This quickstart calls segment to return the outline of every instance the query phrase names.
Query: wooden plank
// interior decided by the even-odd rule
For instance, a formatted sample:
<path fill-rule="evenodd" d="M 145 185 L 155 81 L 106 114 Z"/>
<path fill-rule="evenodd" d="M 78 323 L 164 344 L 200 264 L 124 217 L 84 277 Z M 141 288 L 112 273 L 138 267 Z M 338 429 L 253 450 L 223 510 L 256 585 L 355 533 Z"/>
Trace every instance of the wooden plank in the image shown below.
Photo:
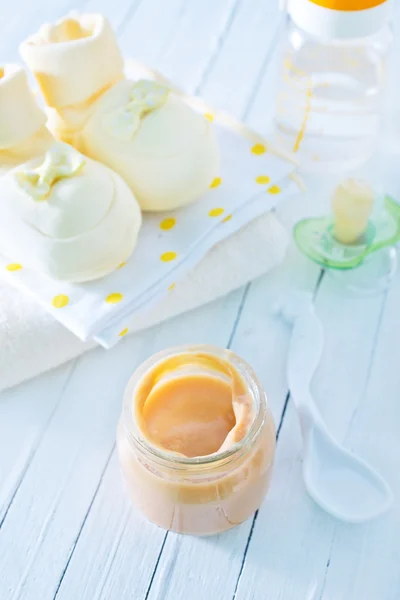
<path fill-rule="evenodd" d="M 221 36 L 223 37 L 226 26 L 235 10 L 239 0 L 220 0 L 217 4 L 211 0 L 193 0 L 189 3 L 179 0 L 173 0 L 168 3 L 168 11 L 165 10 L 165 4 L 159 0 L 150 0 L 140 5 L 133 21 L 127 24 L 120 39 L 120 44 L 125 56 L 134 58 L 161 71 L 164 75 L 171 78 L 179 85 L 183 85 L 186 90 L 192 92 L 201 80 L 204 72 L 213 61 Z"/>
<path fill-rule="evenodd" d="M 365 391 L 345 430 L 345 442 L 355 452 L 371 462 L 387 480 L 391 486 L 395 495 L 394 507 L 385 515 L 373 522 L 362 526 L 341 526 L 335 528 L 329 559 L 329 566 L 321 595 L 321 600 L 337 597 L 361 598 L 367 600 L 398 600 L 400 592 L 400 550 L 399 533 L 400 511 L 399 442 L 400 408 L 399 398 L 400 382 L 399 357 L 400 317 L 399 309 L 400 297 L 400 278 L 399 273 L 389 294 L 384 310 L 381 329 L 374 337 L 374 358 Z M 355 352 L 360 353 L 360 345 L 366 342 L 369 331 L 365 331 Z"/>
<path fill-rule="evenodd" d="M 263 134 L 270 134 L 273 130 L 273 121 L 275 106 L 275 92 L 277 85 L 282 62 L 284 31 L 286 24 L 286 15 L 282 11 L 276 18 L 276 27 L 274 36 L 270 41 L 270 48 L 268 60 L 258 81 L 259 92 L 252 98 L 251 113 L 249 116 L 248 122 L 251 127 Z M 310 181 L 313 182 L 313 177 L 309 177 Z"/>
<path fill-rule="evenodd" d="M 130 57 L 141 61 L 150 66 L 157 68 L 160 60 L 162 60 L 162 54 L 166 52 L 172 39 L 176 25 L 179 20 L 184 4 L 184 0 L 170 0 L 168 3 L 168 9 L 165 8 L 165 3 L 160 0 L 143 0 L 138 6 L 132 18 L 125 21 L 119 33 L 118 41 L 124 56 Z"/>
<path fill-rule="evenodd" d="M 220 52 L 221 45 L 227 33 L 231 27 L 231 23 L 240 9 L 241 0 L 221 0 L 217 3 L 210 0 L 191 0 L 191 2 L 183 4 L 167 44 L 157 57 L 157 68 L 165 75 L 172 78 L 178 84 L 182 83 L 187 91 L 191 93 L 203 89 L 202 82 L 208 80 L 208 74 Z"/>
<path fill-rule="evenodd" d="M 281 18 L 276 4 L 269 2 L 260 2 L 256 0 L 247 0 L 237 7 L 236 11 L 232 16 L 232 22 L 227 36 L 221 40 L 221 48 L 211 68 L 209 75 L 201 87 L 201 95 L 216 107 L 226 111 L 239 118 L 247 117 L 244 111 L 248 112 L 251 105 L 256 100 L 261 106 L 274 95 L 272 89 L 259 90 L 259 85 L 264 72 L 268 70 L 269 62 L 274 53 L 275 47 L 275 35 Z"/>
<path fill-rule="evenodd" d="M 289 404 L 278 448 L 275 474 L 271 494 L 259 512 L 236 595 L 237 600 L 264 597 L 260 594 L 268 594 L 268 599 L 320 598 L 329 561 L 330 549 L 337 532 L 352 529 L 323 513 L 311 500 L 304 489 L 301 477 L 301 440 L 297 419 L 291 404 Z M 313 390 L 316 400 L 327 420 L 329 428 L 339 439 L 343 438 L 349 423 L 362 400 L 374 352 L 374 341 L 380 326 L 384 296 L 357 299 L 347 294 L 329 277 L 324 277 L 318 293 L 316 307 L 325 329 L 326 343 L 322 360 L 313 383 Z M 369 436 L 373 426 L 372 421 L 363 428 L 363 436 Z M 344 545 L 339 548 L 343 556 L 348 555 Z M 349 597 L 343 590 L 336 597 Z"/>
<path fill-rule="evenodd" d="M 65 575 L 60 581 L 56 595 L 57 599 L 79 598 L 79 600 L 105 599 L 144 598 L 165 533 L 153 526 L 133 510 L 127 493 L 123 485 L 116 453 L 114 451 L 88 517 L 84 524 L 81 536 Z"/>
<path fill-rule="evenodd" d="M 80 10 L 86 13 L 99 13 L 106 16 L 117 35 L 117 36 L 121 34 L 126 24 L 130 22 L 130 20 L 134 18 L 135 13 L 140 5 L 142 0 L 119 0 L 110 4 L 109 0 L 83 0 L 83 4 Z"/>
<path fill-rule="evenodd" d="M 54 594 L 69 554 L 100 480 L 105 465 L 113 447 L 117 417 L 120 410 L 124 380 L 146 348 L 146 340 L 142 337 L 131 341 L 130 348 L 116 348 L 114 352 L 107 354 L 100 349 L 86 355 L 79 361 L 76 368 L 35 453 L 9 509 L 1 530 L 0 563 L 0 581 L 9 598 L 52 598 Z M 151 342 L 151 333 L 146 338 Z"/>
<path fill-rule="evenodd" d="M 54 413 L 63 390 L 73 370 L 72 362 L 55 370 L 45 378 L 38 378 L 24 384 L 13 390 L 8 391 L 1 394 L 0 409 L 0 439 L 3 450 L 0 454 L 0 528 L 14 495 L 20 484 L 41 440 L 45 430 Z"/>

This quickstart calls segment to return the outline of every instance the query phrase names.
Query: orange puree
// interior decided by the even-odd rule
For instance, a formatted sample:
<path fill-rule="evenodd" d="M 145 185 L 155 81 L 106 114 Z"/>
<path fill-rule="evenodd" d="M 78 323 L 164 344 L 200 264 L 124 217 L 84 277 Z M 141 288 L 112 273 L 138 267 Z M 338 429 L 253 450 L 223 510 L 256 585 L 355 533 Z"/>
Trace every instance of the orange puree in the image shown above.
<path fill-rule="evenodd" d="M 189 457 L 197 457 L 209 455 L 226 449 L 242 439 L 254 420 L 254 409 L 252 401 L 239 374 L 232 369 L 228 362 L 205 355 L 194 354 L 185 356 L 175 356 L 157 365 L 139 385 L 136 394 L 136 407 L 139 426 L 147 439 L 162 449 Z"/>
<path fill-rule="evenodd" d="M 268 488 L 275 447 L 275 430 L 262 387 L 248 365 L 232 352 L 208 346 L 165 351 L 150 359 L 132 376 L 125 393 L 124 408 L 117 436 L 119 459 L 134 503 L 157 525 L 176 531 L 201 535 L 220 532 L 244 521 L 260 506 Z"/>
<path fill-rule="evenodd" d="M 189 457 L 202 456 L 214 453 L 219 450 L 228 434 L 235 425 L 235 417 L 232 404 L 232 391 L 229 382 L 217 377 L 197 375 L 192 375 L 180 378 L 173 378 L 155 386 L 146 401 L 142 414 L 147 436 L 151 441 L 167 450 L 177 452 Z"/>

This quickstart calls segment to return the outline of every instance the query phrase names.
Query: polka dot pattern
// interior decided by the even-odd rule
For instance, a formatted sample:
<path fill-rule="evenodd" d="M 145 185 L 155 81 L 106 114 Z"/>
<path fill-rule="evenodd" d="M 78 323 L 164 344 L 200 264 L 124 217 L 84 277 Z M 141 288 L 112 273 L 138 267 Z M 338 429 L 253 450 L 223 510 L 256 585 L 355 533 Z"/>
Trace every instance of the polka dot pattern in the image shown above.
<path fill-rule="evenodd" d="M 270 177 L 265 175 L 261 175 L 256 177 L 256 183 L 261 184 L 268 184 L 270 181 Z"/>
<path fill-rule="evenodd" d="M 224 208 L 220 207 L 218 207 L 210 210 L 208 214 L 211 217 L 217 217 L 223 214 L 224 212 Z"/>
<path fill-rule="evenodd" d="M 223 219 L 223 221 L 221 222 L 225 223 L 231 220 L 232 218 L 232 214 L 231 214 L 227 216 Z"/>
<path fill-rule="evenodd" d="M 22 265 L 21 265 L 17 263 L 12 263 L 10 264 L 9 264 L 5 267 L 7 271 L 12 272 L 14 272 L 22 269 L 23 268 Z"/>
<path fill-rule="evenodd" d="M 215 188 L 221 185 L 222 181 L 223 180 L 219 177 L 215 177 L 217 178 L 214 178 L 209 187 L 211 188 Z"/>
<path fill-rule="evenodd" d="M 251 152 L 256 155 L 261 155 L 265 153 L 266 152 L 266 148 L 263 144 L 257 143 L 259 144 L 255 144 L 251 149 Z"/>
<path fill-rule="evenodd" d="M 176 259 L 177 258 L 177 254 L 178 253 L 171 251 L 163 253 L 160 257 L 160 260 L 164 262 L 170 262 Z"/>
<path fill-rule="evenodd" d="M 68 305 L 69 301 L 69 297 L 68 296 L 63 294 L 58 294 L 60 295 L 56 295 L 52 300 L 52 303 L 53 307 L 59 309 L 64 307 Z"/>
<path fill-rule="evenodd" d="M 167 218 L 162 221 L 161 220 L 160 227 L 161 229 L 166 231 L 172 229 L 176 224 L 176 219 L 174 218 Z"/>
<path fill-rule="evenodd" d="M 121 302 L 123 298 L 123 295 L 120 293 L 110 293 L 106 298 L 106 302 L 110 304 L 115 304 Z"/>
<path fill-rule="evenodd" d="M 275 185 L 274 185 L 267 189 L 268 193 L 273 194 L 273 195 L 276 194 L 280 193 L 281 190 L 279 186 Z"/>
<path fill-rule="evenodd" d="M 120 332 L 118 335 L 120 336 L 118 337 L 123 337 L 128 333 L 129 329 L 127 327 L 125 328 L 121 331 Z"/>

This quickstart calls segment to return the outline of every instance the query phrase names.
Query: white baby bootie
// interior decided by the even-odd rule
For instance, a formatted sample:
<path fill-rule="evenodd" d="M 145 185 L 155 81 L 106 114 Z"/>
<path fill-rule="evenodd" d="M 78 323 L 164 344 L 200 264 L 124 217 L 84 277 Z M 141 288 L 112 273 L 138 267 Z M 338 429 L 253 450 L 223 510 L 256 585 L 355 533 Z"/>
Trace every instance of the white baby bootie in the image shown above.
<path fill-rule="evenodd" d="M 122 176 L 133 190 L 142 208 L 151 211 L 170 210 L 188 204 L 205 192 L 219 171 L 219 153 L 216 139 L 211 123 L 184 103 L 176 94 L 167 88 L 151 81 L 128 81 L 123 76 L 123 62 L 113 33 L 106 19 L 100 15 L 79 15 L 65 18 L 54 25 L 46 25 L 21 45 L 21 54 L 36 78 L 49 108 L 49 126 L 57 138 L 70 143 L 87 155 L 106 164 Z"/>
<path fill-rule="evenodd" d="M 34 96 L 29 87 L 25 71 L 19 65 L 8 64 L 0 68 L 0 175 L 19 164 L 44 153 L 55 140 L 46 127 L 46 116 L 36 103 Z"/>
<path fill-rule="evenodd" d="M 55 142 L 44 155 L 9 170 L 0 180 L 0 252 L 9 258 L 12 264 L 33 269 L 55 279 L 73 282 L 82 282 L 99 278 L 114 270 L 129 257 L 135 245 L 141 223 L 140 208 L 130 189 L 120 177 L 108 168 L 84 156 L 67 144 Z"/>

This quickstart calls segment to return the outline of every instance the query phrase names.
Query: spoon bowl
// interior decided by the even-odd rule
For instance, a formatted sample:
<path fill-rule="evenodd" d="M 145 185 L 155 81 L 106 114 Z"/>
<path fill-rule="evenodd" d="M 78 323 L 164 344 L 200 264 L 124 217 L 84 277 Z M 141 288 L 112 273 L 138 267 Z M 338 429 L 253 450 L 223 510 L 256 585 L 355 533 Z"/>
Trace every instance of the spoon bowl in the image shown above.
<path fill-rule="evenodd" d="M 382 477 L 364 461 L 360 459 L 334 441 L 328 433 L 316 426 L 311 429 L 304 447 L 303 477 L 306 488 L 311 497 L 327 512 L 337 518 L 350 523 L 358 523 L 370 520 L 385 512 L 393 502 L 393 494 L 388 485 Z"/>

